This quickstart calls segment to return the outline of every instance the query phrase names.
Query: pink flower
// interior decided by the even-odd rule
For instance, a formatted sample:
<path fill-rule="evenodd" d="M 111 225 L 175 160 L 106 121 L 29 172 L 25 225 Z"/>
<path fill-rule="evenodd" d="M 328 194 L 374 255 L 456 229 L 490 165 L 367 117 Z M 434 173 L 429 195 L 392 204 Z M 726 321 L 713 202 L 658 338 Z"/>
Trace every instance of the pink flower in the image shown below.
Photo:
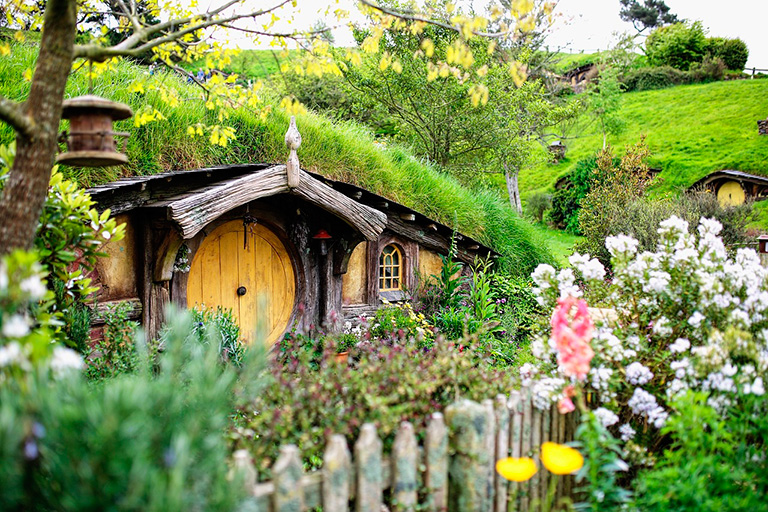
<path fill-rule="evenodd" d="M 575 410 L 575 407 L 570 397 L 564 397 L 559 400 L 557 406 L 560 414 L 566 414 L 571 412 Z"/>
<path fill-rule="evenodd" d="M 572 297 L 557 300 L 558 305 L 553 314 L 551 322 L 552 328 L 552 337 L 556 345 L 558 363 L 566 376 L 574 376 L 580 380 L 584 380 L 590 368 L 590 363 L 594 353 L 589 343 L 593 337 L 594 327 L 588 313 L 586 301 Z"/>

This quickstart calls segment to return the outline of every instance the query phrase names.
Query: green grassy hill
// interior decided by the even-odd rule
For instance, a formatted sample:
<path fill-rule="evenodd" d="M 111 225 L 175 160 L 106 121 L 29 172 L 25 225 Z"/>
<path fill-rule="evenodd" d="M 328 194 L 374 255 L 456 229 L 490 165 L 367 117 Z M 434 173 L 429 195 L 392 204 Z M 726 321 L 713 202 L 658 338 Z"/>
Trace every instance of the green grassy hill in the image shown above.
<path fill-rule="evenodd" d="M 627 93 L 623 95 L 622 112 L 627 125 L 624 133 L 608 141 L 621 152 L 627 144 L 635 143 L 644 135 L 653 154 L 650 165 L 663 169 L 654 190 L 660 193 L 672 191 L 687 187 L 713 171 L 729 169 L 768 175 L 768 137 L 758 135 L 756 120 L 768 117 L 768 80 L 740 80 L 681 86 L 661 90 Z M 524 196 L 534 191 L 551 188 L 559 177 L 569 172 L 578 160 L 591 155 L 602 148 L 602 134 L 583 116 L 572 134 L 580 137 L 566 142 L 568 146 L 567 158 L 556 165 L 550 164 L 521 172 L 520 181 L 521 191 Z"/>
<path fill-rule="evenodd" d="M 439 221 L 478 238 L 501 253 L 506 267 L 515 274 L 527 274 L 540 262 L 552 262 L 553 258 L 544 237 L 527 222 L 513 213 L 506 199 L 496 191 L 469 189 L 437 169 L 418 160 L 397 145 L 383 148 L 376 144 L 370 131 L 354 123 L 334 123 L 318 115 L 308 114 L 299 117 L 297 123 L 304 139 L 298 155 L 304 168 L 358 185 L 415 209 Z M 233 111 L 228 124 L 236 128 L 237 140 L 225 148 L 210 144 L 207 139 L 189 137 L 186 127 L 198 122 L 217 123 L 215 115 L 206 109 L 199 89 L 186 84 L 173 74 L 157 73 L 150 80 L 173 86 L 182 98 L 179 108 L 171 109 L 164 104 L 155 90 L 143 95 L 128 93 L 129 86 L 141 76 L 148 77 L 147 69 L 122 61 L 116 69 L 94 80 L 94 94 L 130 104 L 135 111 L 148 103 L 162 112 L 167 119 L 135 128 L 131 120 L 116 123 L 116 130 L 131 132 L 127 151 L 131 163 L 120 168 L 102 169 L 67 168 L 63 171 L 84 185 L 91 185 L 115 179 L 121 176 L 152 174 L 173 169 L 185 169 L 216 165 L 257 162 L 281 162 L 288 158 L 283 136 L 288 126 L 288 117 L 276 108 L 263 121 L 257 113 L 244 108 Z M 14 45 L 12 55 L 0 59 L 0 94 L 13 99 L 25 99 L 29 84 L 20 78 L 26 69 L 34 65 L 36 49 L 28 45 Z M 67 97 L 89 93 L 85 70 L 81 68 L 69 80 Z M 0 122 L 0 143 L 9 143 L 13 138 L 12 131 Z"/>

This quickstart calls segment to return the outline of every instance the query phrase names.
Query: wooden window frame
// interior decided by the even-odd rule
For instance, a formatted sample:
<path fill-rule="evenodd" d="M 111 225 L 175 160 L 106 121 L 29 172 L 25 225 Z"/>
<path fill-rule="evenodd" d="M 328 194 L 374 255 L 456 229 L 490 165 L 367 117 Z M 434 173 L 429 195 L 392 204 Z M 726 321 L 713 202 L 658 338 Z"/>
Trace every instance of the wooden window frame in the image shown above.
<path fill-rule="evenodd" d="M 404 258 L 401 249 L 395 244 L 388 244 L 381 251 L 379 257 L 378 273 L 379 287 L 379 292 L 403 291 Z M 390 283 L 389 287 L 385 286 L 388 279 Z M 387 269 L 391 270 L 388 277 L 387 274 Z M 391 248 L 389 253 L 385 252 Z"/>
<path fill-rule="evenodd" d="M 382 298 L 391 301 L 407 300 L 409 292 L 416 284 L 414 269 L 418 267 L 418 242 L 398 236 L 391 232 L 385 231 L 378 240 L 368 243 L 367 266 L 366 276 L 367 280 L 367 303 L 372 305 L 379 304 Z M 379 290 L 379 267 L 380 255 L 387 245 L 394 245 L 400 250 L 401 262 L 400 290 Z"/>

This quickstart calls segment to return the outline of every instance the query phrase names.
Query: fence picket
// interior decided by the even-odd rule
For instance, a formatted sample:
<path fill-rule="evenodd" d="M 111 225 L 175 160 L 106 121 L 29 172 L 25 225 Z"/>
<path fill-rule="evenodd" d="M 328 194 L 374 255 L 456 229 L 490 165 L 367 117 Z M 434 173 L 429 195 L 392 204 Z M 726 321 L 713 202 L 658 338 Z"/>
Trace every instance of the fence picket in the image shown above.
<path fill-rule="evenodd" d="M 510 414 L 507 397 L 503 395 L 496 396 L 495 406 L 496 436 L 495 457 L 492 461 L 492 475 L 495 486 L 495 510 L 498 512 L 506 512 L 507 508 L 507 481 L 495 471 L 495 461 L 507 457 L 509 453 L 509 426 Z"/>
<path fill-rule="evenodd" d="M 426 487 L 431 498 L 430 509 L 435 512 L 447 511 L 448 483 L 448 436 L 447 431 L 442 413 L 433 413 L 428 423 L 425 442 L 426 482 Z"/>
<path fill-rule="evenodd" d="M 304 509 L 303 491 L 301 483 L 302 477 L 302 465 L 299 451 L 297 446 L 293 445 L 287 445 L 280 448 L 280 454 L 272 469 L 274 477 L 273 510 L 276 512 L 300 512 Z"/>
<path fill-rule="evenodd" d="M 541 428 L 541 444 L 552 440 L 551 433 L 551 420 L 554 407 L 550 407 L 550 408 L 541 412 L 542 419 Z M 539 490 L 542 500 L 547 499 L 547 495 L 550 478 L 554 476 L 548 471 L 541 471 L 540 486 Z"/>
<path fill-rule="evenodd" d="M 392 490 L 394 501 L 394 510 L 414 510 L 417 504 L 417 491 L 418 487 L 417 464 L 418 447 L 412 424 L 408 422 L 402 422 L 396 434 L 392 451 Z"/>
<path fill-rule="evenodd" d="M 356 512 L 381 512 L 383 497 L 382 485 L 383 481 L 382 462 L 382 441 L 378 438 L 375 426 L 371 423 L 367 423 L 362 426 L 360 435 L 354 447 L 356 479 Z"/>
<path fill-rule="evenodd" d="M 488 504 L 489 510 L 493 509 L 495 494 L 494 476 L 495 472 L 496 434 L 496 419 L 493 400 L 489 399 L 484 399 L 481 405 L 485 408 L 486 430 L 484 434 L 487 457 L 485 484 L 486 503 Z"/>
<path fill-rule="evenodd" d="M 547 472 L 541 463 L 540 455 L 542 416 L 542 412 L 533 404 L 532 409 L 532 448 L 535 454 L 534 458 L 537 462 L 540 469 L 530 480 L 531 496 L 532 502 L 541 504 L 541 500 L 540 485 L 542 476 Z"/>
<path fill-rule="evenodd" d="M 322 474 L 323 472 L 322 501 L 324 510 L 342 511 L 348 510 L 350 497 L 351 457 L 345 438 L 340 435 L 334 435 L 329 438 L 324 455 Z"/>
<path fill-rule="evenodd" d="M 488 460 L 490 455 L 487 451 L 485 435 L 488 429 L 485 406 L 468 400 L 463 400 L 446 407 L 445 414 L 450 434 L 449 441 L 454 454 L 450 462 L 449 473 L 451 478 L 449 479 L 448 510 L 458 512 L 487 512 L 490 504 L 487 500 L 486 481 L 488 470 Z"/>
<path fill-rule="evenodd" d="M 532 440 L 532 402 L 529 390 L 525 389 L 522 402 L 522 427 L 521 450 L 521 457 L 529 457 L 533 455 Z M 517 485 L 520 502 L 520 510 L 528 511 L 530 507 L 530 500 L 531 490 L 530 481 Z"/>

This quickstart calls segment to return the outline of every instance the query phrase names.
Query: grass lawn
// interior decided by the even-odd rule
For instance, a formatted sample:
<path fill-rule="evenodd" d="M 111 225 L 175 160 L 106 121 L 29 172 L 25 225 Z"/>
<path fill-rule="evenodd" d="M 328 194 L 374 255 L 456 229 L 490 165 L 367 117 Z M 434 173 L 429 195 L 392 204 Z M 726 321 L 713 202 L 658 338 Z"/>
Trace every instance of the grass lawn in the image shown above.
<path fill-rule="evenodd" d="M 680 86 L 662 90 L 627 93 L 623 96 L 622 112 L 627 125 L 624 133 L 608 140 L 621 153 L 626 145 L 636 143 L 644 134 L 653 154 L 650 165 L 662 169 L 659 182 L 654 186 L 654 192 L 663 193 L 687 187 L 713 171 L 729 169 L 768 175 L 768 137 L 758 135 L 756 120 L 768 117 L 768 80 L 755 79 Z M 594 153 L 602 148 L 602 136 L 583 115 L 573 134 L 580 137 L 567 141 L 568 149 L 567 158 L 556 165 L 548 164 L 522 171 L 520 177 L 521 193 L 525 196 L 536 190 L 551 189 L 557 179 L 568 172 L 578 160 Z"/>
<path fill-rule="evenodd" d="M 584 237 L 571 234 L 561 230 L 553 229 L 541 224 L 533 224 L 540 237 L 546 241 L 554 257 L 559 265 L 564 266 L 570 266 L 568 259 L 574 252 L 574 245 Z"/>

